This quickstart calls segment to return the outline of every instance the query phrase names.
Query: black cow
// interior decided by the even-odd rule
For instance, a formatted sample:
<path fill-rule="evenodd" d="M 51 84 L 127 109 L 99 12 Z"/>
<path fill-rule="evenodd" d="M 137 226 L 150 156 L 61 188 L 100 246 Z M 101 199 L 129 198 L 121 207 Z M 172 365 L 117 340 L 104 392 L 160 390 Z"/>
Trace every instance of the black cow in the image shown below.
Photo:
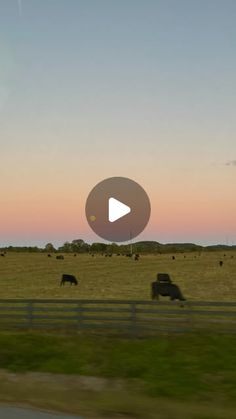
<path fill-rule="evenodd" d="M 1 253 L 1 257 L 5 257 L 5 254 L 3 253 Z"/>
<path fill-rule="evenodd" d="M 223 265 L 223 261 L 219 261 L 219 266 L 222 267 Z"/>
<path fill-rule="evenodd" d="M 51 256 L 52 258 L 51 254 L 46 255 L 50 258 Z"/>
<path fill-rule="evenodd" d="M 173 284 L 170 278 L 169 274 L 164 273 L 161 273 L 157 274 L 157 280 L 151 284 L 151 291 L 152 291 L 151 295 L 152 299 L 156 299 L 158 300 L 160 295 L 163 296 L 169 296 L 171 301 L 176 300 L 185 301 L 185 299 L 182 294 L 180 288 L 175 284 Z"/>
<path fill-rule="evenodd" d="M 59 255 L 55 257 L 57 258 L 55 259 L 60 260 L 64 260 L 64 256 L 63 255 Z"/>
<path fill-rule="evenodd" d="M 175 256 L 172 256 L 172 260 L 175 260 Z"/>
<path fill-rule="evenodd" d="M 138 261 L 140 257 L 140 255 L 139 254 L 135 254 L 134 259 L 136 261 Z"/>
<path fill-rule="evenodd" d="M 62 277 L 61 281 L 60 286 L 64 285 L 67 281 L 68 282 L 72 285 L 72 284 L 77 285 L 78 285 L 78 281 L 75 276 L 68 274 L 63 274 Z"/>

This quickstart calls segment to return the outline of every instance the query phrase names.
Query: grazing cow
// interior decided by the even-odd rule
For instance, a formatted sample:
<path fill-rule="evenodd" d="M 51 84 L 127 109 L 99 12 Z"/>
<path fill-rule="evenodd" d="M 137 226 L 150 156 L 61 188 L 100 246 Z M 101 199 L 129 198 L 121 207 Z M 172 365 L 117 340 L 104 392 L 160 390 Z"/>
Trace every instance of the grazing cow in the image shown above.
<path fill-rule="evenodd" d="M 131 258 L 132 257 L 132 253 L 128 253 L 127 252 L 126 257 L 130 257 Z"/>
<path fill-rule="evenodd" d="M 68 274 L 63 274 L 62 277 L 61 281 L 60 286 L 64 285 L 67 282 L 71 283 L 70 284 L 70 285 L 75 284 L 73 285 L 78 285 L 78 281 L 75 276 Z"/>
<path fill-rule="evenodd" d="M 175 256 L 172 256 L 172 260 L 175 260 Z"/>
<path fill-rule="evenodd" d="M 151 291 L 152 291 L 151 295 L 152 299 L 156 299 L 158 300 L 160 295 L 163 296 L 169 296 L 171 301 L 176 300 L 185 301 L 185 299 L 182 294 L 180 288 L 175 284 L 173 284 L 170 278 L 169 274 L 163 273 L 161 273 L 157 274 L 157 280 L 151 283 Z"/>
<path fill-rule="evenodd" d="M 55 259 L 60 260 L 64 260 L 64 256 L 63 255 L 59 255 L 55 257 L 57 258 Z"/>
<path fill-rule="evenodd" d="M 140 257 L 140 255 L 139 254 L 135 254 L 134 259 L 136 261 L 138 261 Z"/>
<path fill-rule="evenodd" d="M 5 257 L 5 254 L 3 253 L 1 253 L 1 257 Z"/>
<path fill-rule="evenodd" d="M 222 267 L 223 265 L 223 261 L 219 261 L 219 266 Z"/>
<path fill-rule="evenodd" d="M 76 255 L 78 254 L 74 254 L 74 257 L 78 256 Z"/>
<path fill-rule="evenodd" d="M 51 256 L 52 258 L 51 254 L 46 255 L 50 258 Z"/>

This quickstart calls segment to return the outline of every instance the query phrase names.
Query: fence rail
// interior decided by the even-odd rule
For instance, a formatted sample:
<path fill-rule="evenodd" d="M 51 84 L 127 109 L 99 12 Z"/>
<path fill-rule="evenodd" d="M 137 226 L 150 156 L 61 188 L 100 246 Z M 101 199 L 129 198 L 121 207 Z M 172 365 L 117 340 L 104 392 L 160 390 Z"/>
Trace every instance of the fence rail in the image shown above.
<path fill-rule="evenodd" d="M 197 330 L 208 330 L 225 333 L 236 333 L 236 302 L 213 302 L 189 301 L 184 303 L 163 301 L 119 300 L 86 300 L 64 299 L 0 299 L 0 329 L 56 329 L 81 331 L 85 330 L 121 332 L 131 336 L 148 334 L 169 333 L 178 333 L 191 332 Z"/>

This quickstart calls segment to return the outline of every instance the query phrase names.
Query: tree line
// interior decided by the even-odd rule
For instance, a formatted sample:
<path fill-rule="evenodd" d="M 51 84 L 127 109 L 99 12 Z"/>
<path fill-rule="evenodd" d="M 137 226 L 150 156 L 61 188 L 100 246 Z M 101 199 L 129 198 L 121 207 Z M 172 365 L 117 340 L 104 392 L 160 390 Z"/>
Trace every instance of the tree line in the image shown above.
<path fill-rule="evenodd" d="M 67 241 L 61 246 L 57 248 L 51 243 L 47 243 L 43 248 L 35 246 L 9 246 L 1 248 L 1 252 L 7 251 L 8 252 L 20 252 L 43 253 L 41 252 L 50 253 L 90 253 L 97 254 L 95 253 L 103 254 L 110 253 L 108 254 L 141 253 L 151 253 L 156 254 L 173 253 L 200 252 L 221 250 L 223 251 L 232 250 L 236 250 L 236 246 L 220 245 L 203 246 L 190 243 L 174 243 L 164 244 L 154 241 L 142 241 L 131 244 L 103 243 L 97 242 L 90 244 L 86 243 L 83 239 L 76 239 L 71 242 Z"/>

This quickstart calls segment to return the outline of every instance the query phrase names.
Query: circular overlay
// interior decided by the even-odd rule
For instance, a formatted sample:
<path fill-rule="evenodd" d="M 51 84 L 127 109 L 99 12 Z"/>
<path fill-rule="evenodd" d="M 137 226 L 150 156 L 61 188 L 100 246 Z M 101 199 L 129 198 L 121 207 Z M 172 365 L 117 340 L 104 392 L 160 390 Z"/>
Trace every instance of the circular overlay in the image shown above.
<path fill-rule="evenodd" d="M 93 231 L 99 236 L 104 239 L 113 242 L 124 242 L 134 238 L 142 232 L 146 226 L 150 218 L 151 208 L 149 197 L 143 188 L 137 183 L 130 179 L 122 177 L 112 177 L 104 180 L 99 183 L 93 188 L 88 197 L 86 203 L 86 216 L 88 223 Z"/>

